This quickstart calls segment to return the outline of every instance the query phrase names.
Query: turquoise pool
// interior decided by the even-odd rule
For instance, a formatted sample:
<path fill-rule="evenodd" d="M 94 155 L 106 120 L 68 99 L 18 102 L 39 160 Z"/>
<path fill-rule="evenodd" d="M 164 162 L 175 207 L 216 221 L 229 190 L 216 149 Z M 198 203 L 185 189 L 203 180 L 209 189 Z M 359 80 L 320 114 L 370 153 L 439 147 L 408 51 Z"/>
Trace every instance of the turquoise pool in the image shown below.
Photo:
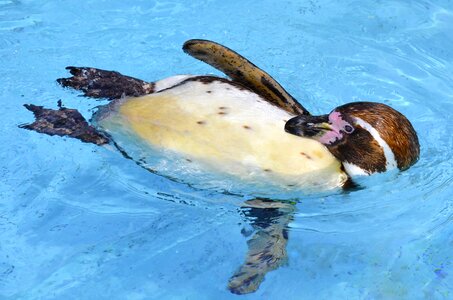
<path fill-rule="evenodd" d="M 62 1 L 0 0 L 0 91 L 1 95 L 0 152 L 0 299 L 397 299 L 453 299 L 453 124 L 453 2 L 447 0 L 431 1 L 230 1 Z M 318 115 L 344 103 L 362 100 L 386 103 L 405 114 L 419 133 L 421 156 L 417 164 L 404 173 L 380 175 L 360 180 L 363 189 L 352 192 L 293 197 L 297 209 L 289 226 L 288 263 L 267 275 L 257 292 L 240 296 L 232 294 L 226 288 L 229 278 L 243 262 L 252 228 L 239 206 L 253 196 L 248 188 L 221 193 L 213 189 L 193 188 L 201 182 L 181 183 L 150 173 L 116 152 L 64 138 L 47 136 L 20 129 L 18 125 L 32 121 L 32 115 L 21 106 L 26 102 L 54 108 L 60 98 L 67 107 L 76 107 L 88 118 L 101 102 L 80 97 L 78 93 L 59 87 L 54 79 L 68 75 L 64 68 L 69 65 L 88 66 L 112 70 L 150 81 L 178 74 L 221 74 L 209 66 L 184 54 L 181 49 L 183 42 L 192 38 L 212 39 L 234 49 L 268 72 L 306 107 Z"/>

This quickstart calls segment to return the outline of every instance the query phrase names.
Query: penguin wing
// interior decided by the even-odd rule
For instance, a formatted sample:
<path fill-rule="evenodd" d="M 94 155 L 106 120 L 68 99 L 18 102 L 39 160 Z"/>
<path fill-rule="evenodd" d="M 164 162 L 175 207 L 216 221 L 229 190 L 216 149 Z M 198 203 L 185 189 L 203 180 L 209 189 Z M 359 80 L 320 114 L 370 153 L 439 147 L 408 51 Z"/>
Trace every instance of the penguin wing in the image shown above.
<path fill-rule="evenodd" d="M 298 115 L 302 114 L 307 115 L 311 114 L 275 80 L 268 74 L 256 66 L 244 57 L 232 50 L 222 45 L 208 40 L 193 39 L 185 42 L 183 46 L 183 51 L 223 72 L 234 81 L 243 85 L 278 107 L 292 114 Z"/>

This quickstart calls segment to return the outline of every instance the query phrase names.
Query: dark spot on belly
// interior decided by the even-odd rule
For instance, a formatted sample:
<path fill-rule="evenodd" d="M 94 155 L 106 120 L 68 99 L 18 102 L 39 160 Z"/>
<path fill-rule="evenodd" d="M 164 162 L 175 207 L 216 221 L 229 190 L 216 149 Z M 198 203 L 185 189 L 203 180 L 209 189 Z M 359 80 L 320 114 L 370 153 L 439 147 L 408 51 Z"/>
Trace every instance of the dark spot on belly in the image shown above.
<path fill-rule="evenodd" d="M 206 122 L 204 121 L 197 121 L 197 124 L 202 125 L 206 124 Z"/>
<path fill-rule="evenodd" d="M 243 125 L 243 128 L 246 129 L 251 130 L 251 127 L 247 125 Z"/>
<path fill-rule="evenodd" d="M 218 112 L 219 115 L 226 115 L 228 113 L 224 112 Z"/>
<path fill-rule="evenodd" d="M 226 107 L 222 106 L 218 108 L 221 110 L 225 110 L 228 108 Z"/>
<path fill-rule="evenodd" d="M 188 162 L 192 162 L 192 160 L 187 158 L 185 160 Z"/>
<path fill-rule="evenodd" d="M 262 170 L 266 171 L 264 172 L 272 172 L 272 170 L 267 168 Z"/>
<path fill-rule="evenodd" d="M 312 157 L 304 152 L 300 152 L 301 155 L 306 157 L 308 159 L 312 160 Z"/>
<path fill-rule="evenodd" d="M 289 184 L 286 186 L 290 187 L 294 187 L 296 185 L 294 184 Z"/>
<path fill-rule="evenodd" d="M 209 93 L 211 93 L 213 92 L 209 90 L 205 93 L 211 94 Z"/>

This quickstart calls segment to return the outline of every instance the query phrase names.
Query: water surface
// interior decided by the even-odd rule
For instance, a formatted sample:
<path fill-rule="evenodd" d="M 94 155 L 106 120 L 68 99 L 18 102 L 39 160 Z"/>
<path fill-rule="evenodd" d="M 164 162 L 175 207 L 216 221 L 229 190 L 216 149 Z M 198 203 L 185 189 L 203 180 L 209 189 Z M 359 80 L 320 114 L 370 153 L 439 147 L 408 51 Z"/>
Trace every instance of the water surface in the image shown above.
<path fill-rule="evenodd" d="M 68 107 L 77 107 L 87 118 L 101 102 L 92 101 L 57 86 L 54 79 L 68 75 L 63 68 L 68 65 L 89 66 L 113 70 L 149 81 L 176 74 L 220 73 L 181 52 L 181 43 L 190 38 L 212 39 L 238 51 L 271 74 L 313 113 L 325 113 L 346 102 L 362 100 L 383 102 L 402 112 L 411 120 L 419 135 L 421 146 L 421 160 L 405 173 L 377 176 L 364 180 L 360 191 L 298 198 L 296 215 L 290 226 L 289 261 L 287 265 L 269 274 L 257 293 L 240 297 L 247 299 L 451 299 L 453 295 L 453 190 L 452 186 L 453 126 L 451 122 L 453 103 L 453 1 L 260 1 L 111 1 L 36 1 L 2 0 L 0 4 L 0 93 L 2 106 L 0 135 L 0 298 L 9 299 L 227 299 L 238 297 L 226 291 L 226 282 L 244 259 L 247 239 L 240 231 L 248 226 L 237 207 L 252 195 L 223 194 L 214 191 L 195 189 L 148 172 L 115 152 L 69 139 L 45 136 L 19 129 L 17 125 L 31 121 L 33 117 L 21 105 L 28 102 L 55 108 L 58 98 Z"/>

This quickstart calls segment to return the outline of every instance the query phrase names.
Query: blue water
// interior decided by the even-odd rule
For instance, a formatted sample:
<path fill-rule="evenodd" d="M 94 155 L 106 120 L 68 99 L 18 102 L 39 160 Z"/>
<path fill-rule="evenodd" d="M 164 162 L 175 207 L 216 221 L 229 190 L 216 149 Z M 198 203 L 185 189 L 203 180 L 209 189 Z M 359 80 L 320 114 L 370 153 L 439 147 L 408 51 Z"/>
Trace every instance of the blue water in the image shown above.
<path fill-rule="evenodd" d="M 0 146 L 0 299 L 249 299 L 453 299 L 453 294 L 453 124 L 453 1 L 298 1 L 232 1 L 216 0 L 194 1 L 47 1 L 1 0 L 0 5 Z M 64 69 L 67 65 L 90 66 L 114 70 L 149 81 L 176 74 L 220 73 L 184 54 L 180 49 L 183 42 L 191 38 L 212 39 L 238 51 L 271 74 L 313 113 L 325 113 L 343 103 L 359 100 L 384 102 L 402 112 L 411 120 L 419 135 L 421 146 L 421 160 L 405 173 L 369 178 L 362 183 L 365 188 L 356 192 L 299 198 L 294 220 L 290 225 L 287 265 L 271 272 L 256 293 L 244 296 L 231 295 L 226 288 L 227 281 L 244 259 L 248 238 L 240 232 L 247 224 L 238 207 L 249 195 L 237 196 L 195 189 L 148 172 L 116 152 L 64 138 L 46 136 L 20 129 L 16 125 L 31 121 L 33 116 L 20 105 L 29 102 L 54 108 L 59 98 L 66 106 L 78 108 L 87 118 L 102 103 L 80 97 L 77 93 L 59 88 L 54 79 L 68 75 Z"/>

